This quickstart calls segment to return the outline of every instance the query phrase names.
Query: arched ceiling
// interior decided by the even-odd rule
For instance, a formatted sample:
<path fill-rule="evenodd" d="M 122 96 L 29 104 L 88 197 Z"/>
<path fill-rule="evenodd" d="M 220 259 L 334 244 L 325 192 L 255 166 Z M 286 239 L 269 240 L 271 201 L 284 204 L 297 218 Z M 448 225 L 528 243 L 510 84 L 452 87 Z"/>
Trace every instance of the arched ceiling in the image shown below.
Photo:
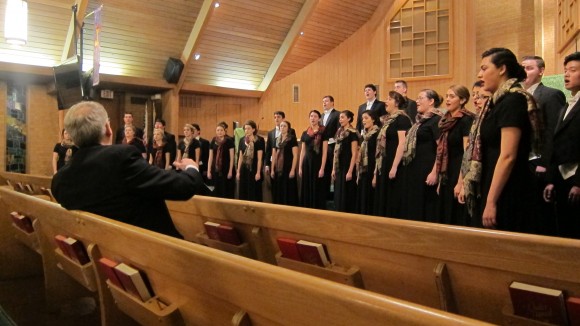
<path fill-rule="evenodd" d="M 93 53 L 94 15 L 86 16 L 102 5 L 101 58 L 101 80 L 104 85 L 131 86 L 139 85 L 156 90 L 175 88 L 179 91 L 226 93 L 233 92 L 258 97 L 272 82 L 285 77 L 300 69 L 322 56 L 345 40 L 369 20 L 382 1 L 378 0 L 221 0 L 216 8 L 217 0 L 77 0 L 77 20 L 84 23 L 83 65 L 85 69 L 92 67 Z M 76 2 L 68 0 L 28 0 L 29 14 L 28 44 L 20 47 L 9 46 L 3 38 L 4 23 L 0 27 L 0 72 L 6 73 L 11 71 L 28 72 L 32 75 L 51 75 L 51 67 L 74 54 L 72 7 Z M 169 57 L 180 58 L 186 65 L 177 84 L 168 84 L 162 76 Z M 4 16 L 6 0 L 0 0 L 0 14 Z M 199 60 L 195 60 L 195 54 L 199 54 Z"/>

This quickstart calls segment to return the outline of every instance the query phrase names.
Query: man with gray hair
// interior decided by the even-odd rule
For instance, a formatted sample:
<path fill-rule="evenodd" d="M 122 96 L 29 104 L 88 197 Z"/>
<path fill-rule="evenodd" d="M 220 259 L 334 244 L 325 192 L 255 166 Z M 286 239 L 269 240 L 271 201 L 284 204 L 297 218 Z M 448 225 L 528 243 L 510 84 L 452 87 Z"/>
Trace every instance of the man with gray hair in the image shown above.
<path fill-rule="evenodd" d="M 203 190 L 205 186 L 196 162 L 188 158 L 172 164 L 180 171 L 166 171 L 148 164 L 134 146 L 126 145 L 111 145 L 113 135 L 106 110 L 98 102 L 80 102 L 71 107 L 64 119 L 65 128 L 79 149 L 66 167 L 61 169 L 53 177 L 51 189 L 56 200 L 65 208 L 71 210 L 82 210 L 154 231 L 181 238 L 172 221 L 164 200 L 186 200 Z"/>

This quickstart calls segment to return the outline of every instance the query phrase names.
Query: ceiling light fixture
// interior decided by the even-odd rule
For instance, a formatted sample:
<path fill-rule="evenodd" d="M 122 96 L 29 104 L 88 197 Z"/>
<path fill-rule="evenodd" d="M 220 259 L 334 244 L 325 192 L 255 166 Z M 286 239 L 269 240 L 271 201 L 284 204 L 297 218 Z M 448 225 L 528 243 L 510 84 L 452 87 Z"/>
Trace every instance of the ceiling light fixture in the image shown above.
<path fill-rule="evenodd" d="M 198 53 L 197 52 L 194 56 L 194 58 L 196 61 L 200 59 L 201 55 Z"/>
<path fill-rule="evenodd" d="M 214 6 L 215 8 L 219 8 L 220 7 L 220 3 L 219 2 L 215 2 Z"/>
<path fill-rule="evenodd" d="M 17 45 L 25 45 L 27 42 L 27 28 L 28 6 L 26 0 L 7 0 L 6 4 L 5 21 L 5 26 L 4 35 L 7 43 Z"/>

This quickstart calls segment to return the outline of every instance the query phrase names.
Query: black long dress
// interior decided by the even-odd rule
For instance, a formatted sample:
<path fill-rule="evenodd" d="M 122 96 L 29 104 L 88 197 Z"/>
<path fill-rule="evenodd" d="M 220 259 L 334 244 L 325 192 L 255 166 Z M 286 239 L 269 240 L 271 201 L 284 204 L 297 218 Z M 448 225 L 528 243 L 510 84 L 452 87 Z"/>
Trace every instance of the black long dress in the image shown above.
<path fill-rule="evenodd" d="M 319 179 L 319 173 L 322 162 L 323 141 L 328 141 L 328 137 L 324 127 L 320 126 L 318 132 L 320 135 L 318 147 L 316 148 L 315 139 L 316 135 L 310 136 L 307 131 L 304 131 L 301 137 L 301 143 L 305 145 L 305 149 L 301 169 L 302 169 L 301 186 L 300 207 L 324 209 L 326 207 L 326 197 L 328 196 L 329 188 L 329 184 L 324 182 L 324 177 Z"/>
<path fill-rule="evenodd" d="M 404 182 L 402 194 L 402 201 L 401 218 L 420 221 L 426 221 L 431 222 L 437 220 L 437 205 L 438 197 L 436 190 L 438 185 L 428 186 L 425 181 L 432 170 L 435 162 L 437 145 L 436 141 L 439 137 L 440 133 L 438 124 L 441 117 L 435 114 L 433 117 L 422 123 L 417 132 L 416 149 L 416 153 L 414 159 L 407 165 L 403 168 Z"/>
<path fill-rule="evenodd" d="M 371 135 L 367 142 L 368 154 L 368 165 L 366 171 L 361 171 L 358 180 L 356 202 L 356 212 L 362 214 L 371 215 L 374 213 L 375 189 L 372 185 L 376 160 L 375 157 L 378 132 Z"/>
<path fill-rule="evenodd" d="M 264 154 L 265 146 L 265 142 L 263 138 L 259 136 L 255 136 L 256 139 L 254 143 L 254 154 L 251 166 L 250 168 L 243 163 L 240 170 L 239 191 L 239 199 L 244 200 L 257 201 L 261 202 L 263 199 L 262 185 L 263 181 L 263 172 L 261 171 L 257 171 L 258 159 L 258 151 L 262 151 Z M 247 146 L 245 143 L 245 136 L 239 140 L 239 154 L 238 158 L 239 160 L 243 159 L 242 155 L 246 150 Z M 260 172 L 260 180 L 256 182 L 255 177 L 257 172 Z"/>
<path fill-rule="evenodd" d="M 350 181 L 346 181 L 346 176 L 348 172 L 352 155 L 353 155 L 351 146 L 352 142 L 358 142 L 358 133 L 354 132 L 350 132 L 349 135 L 342 140 L 341 149 L 339 156 L 339 164 L 338 169 L 335 169 L 334 192 L 334 198 L 335 210 L 343 212 L 356 212 L 356 203 L 355 199 L 356 189 L 356 170 L 354 167 L 352 173 L 352 178 Z"/>
<path fill-rule="evenodd" d="M 439 223 L 465 226 L 469 226 L 467 219 L 467 213 L 465 209 L 465 205 L 459 203 L 454 196 L 454 188 L 457 184 L 459 177 L 464 150 L 464 137 L 468 137 L 470 132 L 471 126 L 473 122 L 473 117 L 464 114 L 449 132 L 447 137 L 448 155 L 447 180 L 441 182 L 439 193 Z"/>
<path fill-rule="evenodd" d="M 401 195 L 403 183 L 401 167 L 401 163 L 397 170 L 397 176 L 393 179 L 389 179 L 389 173 L 392 167 L 393 162 L 396 155 L 396 151 L 399 144 L 399 140 L 398 131 L 407 131 L 412 125 L 410 118 L 405 115 L 399 115 L 389 126 L 386 132 L 386 144 L 383 156 L 381 168 L 377 176 L 377 180 L 374 210 L 374 215 L 388 217 L 401 218 Z"/>
<path fill-rule="evenodd" d="M 528 166 L 528 159 L 531 146 L 531 126 L 527 110 L 527 102 L 523 95 L 509 92 L 495 103 L 490 104 L 489 112 L 482 121 L 480 135 L 481 139 L 482 169 L 481 183 L 482 201 L 480 219 L 483 213 L 489 192 L 496 164 L 499 157 L 501 147 L 501 128 L 510 127 L 515 127 L 521 130 L 521 136 L 518 147 L 516 160 L 509 177 L 497 201 L 496 226 L 498 230 L 525 232 L 534 232 L 536 228 L 534 215 L 535 209 L 535 189 L 533 176 Z"/>
<path fill-rule="evenodd" d="M 52 151 L 58 154 L 57 167 L 57 171 L 61 169 L 78 149 L 78 147 L 74 145 L 68 146 L 64 146 L 60 143 L 57 143 Z M 66 157 L 67 152 L 70 148 L 71 151 L 68 158 Z"/>
<path fill-rule="evenodd" d="M 298 169 L 295 169 L 295 175 L 291 179 L 289 175 L 292 168 L 292 163 L 294 156 L 292 150 L 293 148 L 298 146 L 297 139 L 293 136 L 288 135 L 289 139 L 283 149 L 283 170 L 279 173 L 275 172 L 275 176 L 272 182 L 272 189 L 273 203 L 277 204 L 290 205 L 296 206 L 298 203 L 298 184 L 297 186 Z M 280 169 L 276 162 L 275 166 L 276 170 Z M 280 155 L 280 150 L 277 146 L 278 151 L 278 155 Z"/>
<path fill-rule="evenodd" d="M 228 179 L 228 175 L 230 163 L 230 149 L 234 149 L 234 140 L 229 137 L 225 137 L 221 151 L 218 151 L 219 147 L 215 137 L 210 144 L 210 148 L 213 154 L 211 171 L 212 173 L 212 179 L 214 187 L 213 195 L 216 197 L 233 199 L 235 192 L 235 169 L 232 167 L 232 177 Z M 219 164 L 218 162 L 218 155 L 222 155 Z"/>

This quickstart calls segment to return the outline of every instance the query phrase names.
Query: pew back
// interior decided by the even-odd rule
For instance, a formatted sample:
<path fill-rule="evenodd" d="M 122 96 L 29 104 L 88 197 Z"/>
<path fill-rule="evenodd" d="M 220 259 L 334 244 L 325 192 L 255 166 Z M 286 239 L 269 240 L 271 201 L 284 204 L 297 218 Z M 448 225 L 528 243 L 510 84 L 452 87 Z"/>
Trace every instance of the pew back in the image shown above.
<path fill-rule="evenodd" d="M 0 200 L 2 205 L 38 219 L 43 256 L 53 254 L 55 246 L 52 239 L 56 233 L 63 233 L 81 240 L 87 245 L 92 259 L 106 257 L 125 262 L 144 271 L 147 275 L 159 299 L 171 307 L 177 307 L 182 322 L 189 325 L 229 324 L 276 325 L 320 325 L 449 324 L 477 324 L 477 321 L 363 290 L 288 270 L 152 232 L 88 213 L 66 210 L 56 204 L 1 187 Z M 94 266 L 104 325 L 126 324 L 125 315 L 117 310 L 111 292 L 106 285 L 105 276 Z M 132 304 L 137 311 L 144 311 L 136 304 Z"/>
<path fill-rule="evenodd" d="M 203 231 L 203 221 L 226 222 L 235 225 L 249 243 L 257 258 L 266 262 L 277 263 L 274 255 L 278 250 L 275 238 L 282 236 L 319 242 L 326 244 L 331 260 L 338 265 L 348 267 L 354 266 L 359 267 L 365 289 L 427 306 L 454 312 L 469 317 L 494 323 L 502 323 L 510 314 L 505 308 L 511 306 L 508 287 L 513 280 L 564 290 L 570 295 L 580 296 L 580 241 L 567 239 L 434 224 L 269 204 L 197 196 L 186 202 L 168 202 L 169 209 L 178 229 L 188 240 L 196 241 L 195 234 Z"/>

